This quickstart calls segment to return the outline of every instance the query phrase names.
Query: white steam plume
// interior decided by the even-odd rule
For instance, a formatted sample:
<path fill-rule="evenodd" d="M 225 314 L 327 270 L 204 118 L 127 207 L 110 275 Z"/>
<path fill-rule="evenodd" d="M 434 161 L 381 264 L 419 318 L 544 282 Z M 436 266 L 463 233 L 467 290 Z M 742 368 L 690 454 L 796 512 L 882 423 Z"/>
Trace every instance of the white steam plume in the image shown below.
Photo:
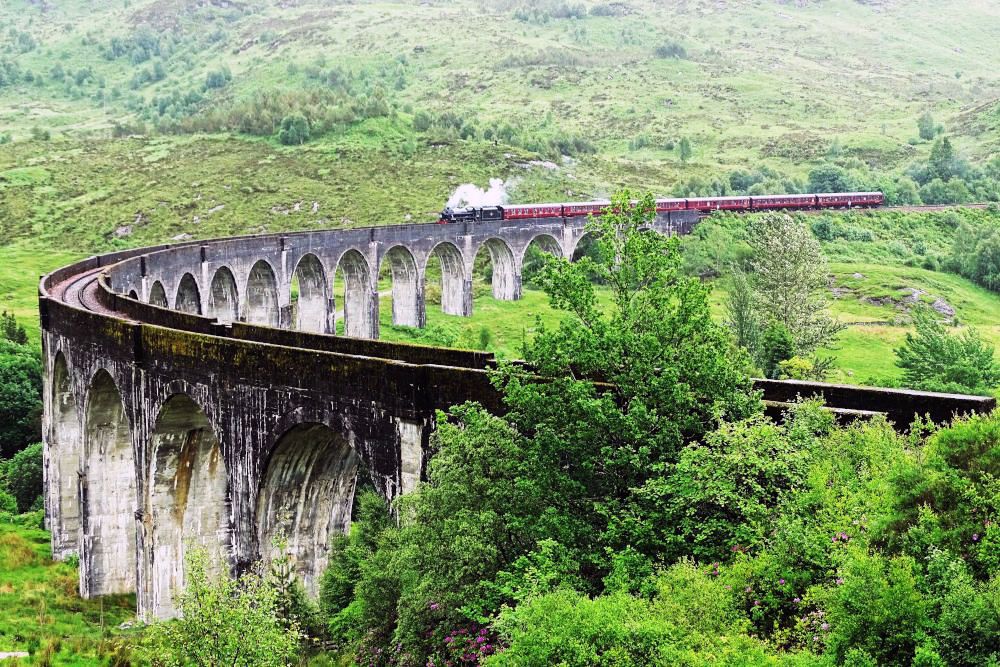
<path fill-rule="evenodd" d="M 507 202 L 508 197 L 506 185 L 502 179 L 494 178 L 489 180 L 489 188 L 484 190 L 471 183 L 460 185 L 450 197 L 446 205 L 447 207 L 456 208 L 471 206 L 478 207 L 502 205 Z"/>

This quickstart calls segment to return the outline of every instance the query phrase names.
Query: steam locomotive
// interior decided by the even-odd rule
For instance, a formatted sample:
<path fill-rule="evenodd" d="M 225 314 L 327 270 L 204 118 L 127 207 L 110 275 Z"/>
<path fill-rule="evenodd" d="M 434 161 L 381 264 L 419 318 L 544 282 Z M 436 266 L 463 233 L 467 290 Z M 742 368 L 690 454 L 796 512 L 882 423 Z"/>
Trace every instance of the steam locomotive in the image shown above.
<path fill-rule="evenodd" d="M 668 213 L 672 211 L 695 211 L 706 214 L 718 210 L 743 211 L 822 209 L 831 208 L 869 208 L 884 205 L 884 194 L 880 192 L 851 192 L 843 193 L 768 195 L 764 196 L 739 196 L 696 198 L 671 198 L 655 200 L 656 213 Z M 447 207 L 442 211 L 438 222 L 442 224 L 464 222 L 487 222 L 491 221 L 572 217 L 603 214 L 610 202 L 592 202 L 555 204 L 537 204 L 455 208 Z"/>

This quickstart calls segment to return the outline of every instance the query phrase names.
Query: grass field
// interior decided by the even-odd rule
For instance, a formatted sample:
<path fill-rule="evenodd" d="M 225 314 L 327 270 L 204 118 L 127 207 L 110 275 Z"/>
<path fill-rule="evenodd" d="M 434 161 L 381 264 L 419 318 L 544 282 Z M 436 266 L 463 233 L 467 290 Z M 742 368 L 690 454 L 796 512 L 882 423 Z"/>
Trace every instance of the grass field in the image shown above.
<path fill-rule="evenodd" d="M 49 533 L 43 530 L 0 521 L 0 653 L 8 651 L 24 651 L 33 654 L 29 664 L 64 665 L 68 666 L 105 664 L 114 651 L 113 638 L 119 625 L 134 618 L 135 596 L 110 596 L 95 600 L 82 600 L 77 593 L 78 578 L 75 564 L 53 562 L 50 558 Z"/>
<path fill-rule="evenodd" d="M 850 383 L 869 383 L 901 376 L 892 350 L 901 344 L 909 327 L 908 311 L 918 303 L 952 309 L 956 320 L 962 325 L 974 326 L 994 345 L 1000 344 L 1000 296 L 957 276 L 918 268 L 861 263 L 834 263 L 829 266 L 832 277 L 830 311 L 835 318 L 848 325 L 834 344 L 820 352 L 823 356 L 833 356 L 837 363 L 829 380 Z M 463 318 L 442 314 L 438 305 L 427 305 L 428 326 L 444 334 L 452 346 L 480 349 L 481 331 L 488 330 L 488 349 L 505 358 L 518 358 L 524 340 L 532 335 L 540 322 L 547 326 L 555 325 L 564 315 L 550 307 L 543 292 L 526 288 L 520 302 L 497 301 L 482 288 L 474 302 L 472 318 Z M 410 342 L 428 342 L 419 331 L 391 326 L 391 297 L 380 298 L 382 338 Z M 724 317 L 725 281 L 715 281 L 711 297 L 714 317 L 721 322 Z M 608 293 L 600 291 L 602 300 L 607 301 Z"/>
<path fill-rule="evenodd" d="M 997 142 L 988 132 L 992 108 L 982 105 L 1000 93 L 993 52 L 1000 9 L 988 0 L 916 0 L 871 4 L 842 0 L 801 4 L 716 2 L 712 0 L 634 1 L 619 5 L 588 1 L 573 6 L 583 10 L 563 19 L 559 3 L 543 0 L 425 2 L 264 2 L 220 5 L 172 0 L 136 0 L 125 5 L 74 0 L 52 3 L 11 0 L 0 7 L 0 24 L 28 34 L 35 47 L 16 45 L 9 50 L 22 69 L 33 71 L 35 82 L 0 88 L 0 121 L 20 137 L 39 124 L 72 136 L 106 133 L 117 117 L 142 116 L 157 95 L 203 89 L 208 73 L 224 65 L 233 73 L 231 83 L 206 95 L 208 106 L 222 106 L 262 89 L 288 90 L 309 81 L 309 67 L 338 67 L 366 75 L 370 90 L 379 85 L 399 107 L 461 113 L 480 127 L 505 123 L 558 127 L 597 139 L 603 159 L 653 164 L 658 169 L 685 170 L 665 142 L 687 135 L 694 144 L 694 169 L 712 165 L 741 166 L 749 159 L 795 170 L 824 152 L 835 135 L 848 153 L 894 165 L 925 149 L 909 145 L 916 117 L 927 107 L 963 133 L 970 153 L 985 155 Z M 144 56 L 107 58 L 112 39 L 160 40 Z M 159 62 L 161 71 L 153 80 L 135 85 L 134 74 Z M 668 52 L 681 57 L 659 57 L 656 50 L 667 45 L 680 47 Z M 51 73 L 56 63 L 67 73 L 66 81 Z M 642 134 L 650 140 L 638 147 L 631 141 Z M 91 75 L 74 75 L 85 67 Z"/>

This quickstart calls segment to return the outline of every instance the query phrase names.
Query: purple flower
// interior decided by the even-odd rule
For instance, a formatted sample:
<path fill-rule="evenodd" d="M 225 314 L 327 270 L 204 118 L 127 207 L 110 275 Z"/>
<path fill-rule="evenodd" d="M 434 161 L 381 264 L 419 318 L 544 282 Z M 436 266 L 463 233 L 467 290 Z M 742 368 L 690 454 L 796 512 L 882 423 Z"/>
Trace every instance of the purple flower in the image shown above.
<path fill-rule="evenodd" d="M 836 584 L 838 585 L 842 585 L 844 582 L 845 581 L 841 578 L 837 578 L 836 580 Z"/>
<path fill-rule="evenodd" d="M 797 604 L 801 602 L 801 601 L 799 597 L 795 597 L 793 600 L 793 602 Z"/>
<path fill-rule="evenodd" d="M 754 606 L 758 606 L 760 605 L 760 601 L 759 600 L 755 600 L 754 602 Z"/>
<path fill-rule="evenodd" d="M 972 539 L 974 542 L 979 540 L 979 534 L 977 533 L 975 534 L 973 534 Z"/>
<path fill-rule="evenodd" d="M 825 623 L 821 624 L 821 629 L 824 630 L 824 631 L 829 629 L 829 625 L 828 623 Z"/>
<path fill-rule="evenodd" d="M 428 605 L 431 610 L 435 610 L 439 609 L 440 605 L 436 602 L 432 602 Z"/>
<path fill-rule="evenodd" d="M 813 638 L 813 640 L 814 642 L 818 641 L 819 638 L 818 635 L 814 635 Z"/>
<path fill-rule="evenodd" d="M 779 585 L 783 585 L 786 583 L 784 578 L 779 579 Z"/>

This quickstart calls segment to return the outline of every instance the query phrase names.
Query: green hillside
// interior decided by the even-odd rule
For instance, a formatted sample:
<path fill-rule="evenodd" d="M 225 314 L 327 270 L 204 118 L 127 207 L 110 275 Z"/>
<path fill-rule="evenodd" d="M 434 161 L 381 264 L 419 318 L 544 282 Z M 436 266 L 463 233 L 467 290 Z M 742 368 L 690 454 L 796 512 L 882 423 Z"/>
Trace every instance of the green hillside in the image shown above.
<path fill-rule="evenodd" d="M 121 247 L 249 232 L 327 228 L 431 220 L 457 185 L 502 178 L 511 201 L 557 201 L 606 195 L 623 186 L 666 194 L 803 191 L 815 187 L 884 189 L 897 201 L 965 201 L 1000 197 L 996 112 L 1000 86 L 993 56 L 1000 7 L 986 1 L 782 2 L 652 1 L 566 3 L 547 0 L 380 2 L 140 0 L 10 0 L 0 10 L 0 202 L 1 304 L 29 323 L 35 320 L 34 293 L 38 274 L 76 257 Z M 870 230 L 877 243 L 824 242 L 830 260 L 847 264 L 922 265 L 950 253 L 954 228 L 896 214 L 843 224 Z M 527 298 L 525 308 L 481 296 L 471 322 L 430 314 L 459 345 L 480 345 L 481 316 L 489 318 L 492 347 L 511 356 L 544 308 L 541 298 Z M 886 319 L 886 308 L 853 298 L 833 304 L 846 317 Z M 845 378 L 891 371 L 891 355 L 880 354 L 875 365 L 843 361 Z M 844 334 L 865 341 L 878 334 L 882 352 L 902 334 L 869 327 Z M 864 269 L 869 291 L 892 290 L 889 273 Z M 914 289 L 933 294 L 930 271 L 911 280 Z M 981 327 L 995 326 L 989 308 L 976 306 Z M 310 131 L 305 135 L 281 121 L 301 116 Z M 944 135 L 953 153 L 929 159 Z M 927 138 L 918 137 L 918 118 L 930 121 Z M 412 338 L 382 323 L 385 336 Z"/>

